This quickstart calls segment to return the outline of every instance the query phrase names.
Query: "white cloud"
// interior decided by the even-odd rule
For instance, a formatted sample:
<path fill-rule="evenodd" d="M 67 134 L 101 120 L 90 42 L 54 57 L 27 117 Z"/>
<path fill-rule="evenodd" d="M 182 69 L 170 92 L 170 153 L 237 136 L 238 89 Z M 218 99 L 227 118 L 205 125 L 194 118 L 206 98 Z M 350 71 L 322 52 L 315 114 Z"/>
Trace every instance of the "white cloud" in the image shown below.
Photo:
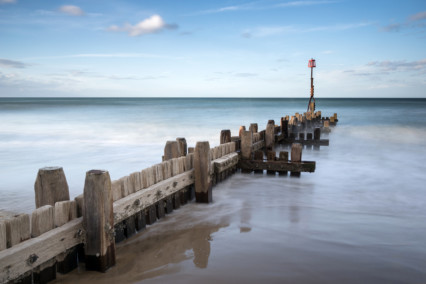
<path fill-rule="evenodd" d="M 172 29 L 177 28 L 177 25 L 166 24 L 164 20 L 158 15 L 152 15 L 152 16 L 134 25 L 129 24 L 125 24 L 125 25 L 121 27 L 116 25 L 113 25 L 108 28 L 108 31 L 121 32 L 127 32 L 131 36 L 139 36 L 141 35 L 155 33 L 167 28 Z"/>
<path fill-rule="evenodd" d="M 0 0 L 0 4 L 7 4 L 16 3 L 16 0 Z"/>
<path fill-rule="evenodd" d="M 64 5 L 59 8 L 60 13 L 61 12 L 72 16 L 82 16 L 85 14 L 83 10 L 80 7 L 72 5 Z"/>

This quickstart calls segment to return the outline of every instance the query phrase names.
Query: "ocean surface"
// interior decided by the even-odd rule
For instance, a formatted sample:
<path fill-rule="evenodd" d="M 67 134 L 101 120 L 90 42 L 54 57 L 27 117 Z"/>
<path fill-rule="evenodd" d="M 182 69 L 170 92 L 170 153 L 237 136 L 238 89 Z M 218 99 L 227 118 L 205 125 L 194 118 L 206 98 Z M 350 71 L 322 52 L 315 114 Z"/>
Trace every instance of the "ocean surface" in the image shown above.
<path fill-rule="evenodd" d="M 317 98 L 317 108 L 325 117 L 337 113 L 339 122 L 325 138 L 330 139 L 330 145 L 317 151 L 304 149 L 302 159 L 317 161 L 315 173 L 303 173 L 300 178 L 259 175 L 236 174 L 213 189 L 214 203 L 209 205 L 189 204 L 174 212 L 141 233 L 118 245 L 116 266 L 104 274 L 89 272 L 80 269 L 58 279 L 57 283 L 89 282 L 98 283 L 118 282 L 125 283 L 258 283 L 262 281 L 269 283 L 426 283 L 426 99 L 333 99 Z M 64 99 L 0 98 L 0 209 L 30 213 L 35 209 L 34 184 L 38 169 L 47 166 L 63 166 L 72 198 L 82 193 L 86 171 L 93 169 L 107 169 L 113 180 L 161 162 L 165 141 L 185 137 L 190 147 L 198 141 L 209 141 L 212 147 L 218 145 L 221 129 L 230 129 L 233 136 L 237 135 L 239 126 L 257 122 L 262 131 L 270 118 L 279 123 L 280 117 L 306 111 L 307 99 L 168 99 L 128 98 Z"/>

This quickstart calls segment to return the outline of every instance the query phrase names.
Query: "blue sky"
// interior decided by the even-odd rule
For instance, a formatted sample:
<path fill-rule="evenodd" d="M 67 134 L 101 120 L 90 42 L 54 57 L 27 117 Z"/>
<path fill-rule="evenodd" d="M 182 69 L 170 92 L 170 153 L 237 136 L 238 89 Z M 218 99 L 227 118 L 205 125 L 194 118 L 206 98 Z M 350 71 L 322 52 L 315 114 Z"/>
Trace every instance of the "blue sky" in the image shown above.
<path fill-rule="evenodd" d="M 0 97 L 27 97 L 31 96 L 54 97 L 100 96 L 131 97 L 135 96 L 156 97 L 190 96 L 195 97 L 309 97 L 310 71 L 307 65 L 310 58 L 316 58 L 317 67 L 314 71 L 316 97 L 426 97 L 426 1 L 352 1 L 348 0 L 288 1 L 275 0 L 253 1 L 179 1 L 175 0 L 137 1 L 74 1 L 0 0 Z"/>

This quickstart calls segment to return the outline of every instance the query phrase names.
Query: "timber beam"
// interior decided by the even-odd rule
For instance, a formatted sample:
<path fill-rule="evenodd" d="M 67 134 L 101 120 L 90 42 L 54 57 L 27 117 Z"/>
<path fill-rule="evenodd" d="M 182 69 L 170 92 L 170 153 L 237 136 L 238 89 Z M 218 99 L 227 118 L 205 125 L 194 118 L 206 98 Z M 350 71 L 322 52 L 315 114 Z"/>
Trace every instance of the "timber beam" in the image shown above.
<path fill-rule="evenodd" d="M 276 161 L 254 160 L 240 160 L 237 166 L 243 170 L 266 170 L 280 172 L 285 172 L 289 171 L 294 172 L 315 172 L 316 162 L 312 161 L 293 162 L 283 161 Z"/>

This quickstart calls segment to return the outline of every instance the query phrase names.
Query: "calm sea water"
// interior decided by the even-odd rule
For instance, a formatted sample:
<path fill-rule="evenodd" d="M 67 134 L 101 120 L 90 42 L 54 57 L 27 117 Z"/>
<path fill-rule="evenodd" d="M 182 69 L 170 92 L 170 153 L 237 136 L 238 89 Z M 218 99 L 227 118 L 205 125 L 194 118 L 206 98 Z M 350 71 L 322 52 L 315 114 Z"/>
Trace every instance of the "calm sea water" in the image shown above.
<path fill-rule="evenodd" d="M 338 113 L 339 123 L 329 135 L 330 145 L 318 151 L 304 150 L 303 159 L 317 161 L 316 173 L 302 175 L 300 179 L 237 174 L 214 189 L 214 204 L 207 206 L 191 204 L 175 212 L 137 236 L 120 245 L 117 266 L 104 275 L 78 271 L 58 281 L 71 282 L 77 279 L 102 282 L 111 281 L 154 283 L 220 282 L 255 283 L 265 280 L 269 283 L 426 283 L 426 99 L 325 99 L 317 98 L 317 109 L 327 116 Z M 220 130 L 229 129 L 236 136 L 239 126 L 257 122 L 263 130 L 268 120 L 306 111 L 306 99 L 0 99 L 0 209 L 31 213 L 34 208 L 34 183 L 38 169 L 47 166 L 62 166 L 67 177 L 72 197 L 82 193 L 86 170 L 106 168 L 115 179 L 160 162 L 165 142 L 184 136 L 191 147 L 198 141 L 209 140 L 211 146 L 218 145 Z"/>

